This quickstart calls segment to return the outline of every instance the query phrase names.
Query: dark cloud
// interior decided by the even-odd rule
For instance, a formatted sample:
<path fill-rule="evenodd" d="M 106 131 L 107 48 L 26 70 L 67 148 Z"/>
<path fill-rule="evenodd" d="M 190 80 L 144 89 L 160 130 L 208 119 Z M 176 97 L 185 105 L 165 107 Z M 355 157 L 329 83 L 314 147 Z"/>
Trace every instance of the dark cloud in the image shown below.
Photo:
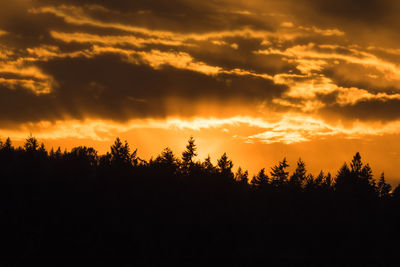
<path fill-rule="evenodd" d="M 321 113 L 328 116 L 332 116 L 334 118 L 338 118 L 350 120 L 373 121 L 387 122 L 400 119 L 400 99 L 371 99 L 369 100 L 362 100 L 354 104 L 344 105 L 335 104 L 329 105 L 321 110 Z"/>
<path fill-rule="evenodd" d="M 262 17 L 247 14 L 244 10 L 240 10 L 240 6 L 236 2 L 216 1 L 176 0 L 170 1 L 156 0 L 152 1 L 144 0 L 133 1 L 119 0 L 112 1 L 100 0 L 87 0 L 83 5 L 81 0 L 61 0 L 57 1 L 41 0 L 37 2 L 37 6 L 48 5 L 55 6 L 64 4 L 78 6 L 83 6 L 96 5 L 103 8 L 90 7 L 85 10 L 93 19 L 108 22 L 115 22 L 160 30 L 164 30 L 184 32 L 207 32 L 211 30 L 217 31 L 224 30 L 233 30 L 239 27 L 250 27 L 255 29 L 272 30 L 273 26 Z"/>
<path fill-rule="evenodd" d="M 327 77 L 331 79 L 337 86 L 347 88 L 352 88 L 352 87 L 366 90 L 374 94 L 380 93 L 395 94 L 399 92 L 400 88 L 397 81 L 388 81 L 385 77 L 386 73 L 378 70 L 374 67 L 370 67 L 352 63 L 343 63 L 336 65 L 332 65 L 323 70 L 322 73 Z"/>
<path fill-rule="evenodd" d="M 175 98 L 187 104 L 194 104 L 209 101 L 217 101 L 222 105 L 231 101 L 239 101 L 244 104 L 256 104 L 279 96 L 286 90 L 286 86 L 276 85 L 271 81 L 256 77 L 230 74 L 222 74 L 215 76 L 211 76 L 188 70 L 180 70 L 166 65 L 157 71 L 146 65 L 137 65 L 122 61 L 121 55 L 105 54 L 94 58 L 72 58 L 51 60 L 38 64 L 42 69 L 56 79 L 58 85 L 51 94 L 39 96 L 20 88 L 13 90 L 2 87 L 0 91 L 0 120 L 12 120 L 20 122 L 61 119 L 65 117 L 81 119 L 86 116 L 120 120 L 127 120 L 133 118 L 156 117 L 164 117 L 170 115 L 176 115 L 189 116 L 194 115 L 195 110 L 168 107 L 167 99 Z"/>
<path fill-rule="evenodd" d="M 53 96 L 49 95 L 42 95 L 40 96 L 36 95 L 32 92 L 20 87 L 10 90 L 11 89 L 0 84 L 0 125 L 4 126 L 10 124 L 29 122 L 34 122 L 42 120 L 47 120 L 51 121 L 64 118 L 64 111 L 62 106 L 58 105 Z"/>
<path fill-rule="evenodd" d="M 380 23 L 388 18 L 388 15 L 394 14 L 395 10 L 392 9 L 396 6 L 396 1 L 390 0 L 326 0 L 322 1 L 314 0 L 305 0 L 314 7 L 322 16 L 329 16 L 337 18 L 342 18 L 351 21 L 361 21 L 371 23 Z"/>
<path fill-rule="evenodd" d="M 213 66 L 219 66 L 229 70 L 238 68 L 240 69 L 252 71 L 258 73 L 263 73 L 273 75 L 280 73 L 286 73 L 290 71 L 297 72 L 296 67 L 293 63 L 289 63 L 283 60 L 283 56 L 279 55 L 261 55 L 254 52 L 263 49 L 262 40 L 259 38 L 251 38 L 243 36 L 237 36 L 221 39 L 226 43 L 222 45 L 216 45 L 209 42 L 199 42 L 197 46 L 184 48 L 182 49 L 186 51 L 197 60 L 204 62 Z"/>
<path fill-rule="evenodd" d="M 318 25 L 322 28 L 330 28 L 334 27 L 346 32 L 346 38 L 352 43 L 361 43 L 367 45 L 384 45 L 397 46 L 400 36 L 398 29 L 400 26 L 400 22 L 397 17 L 400 11 L 400 2 L 396 0 L 326 0 L 322 1 L 318 0 L 304 0 L 300 1 L 288 0 L 283 0 L 287 5 L 280 5 L 282 12 L 288 12 L 299 24 L 314 25 Z"/>

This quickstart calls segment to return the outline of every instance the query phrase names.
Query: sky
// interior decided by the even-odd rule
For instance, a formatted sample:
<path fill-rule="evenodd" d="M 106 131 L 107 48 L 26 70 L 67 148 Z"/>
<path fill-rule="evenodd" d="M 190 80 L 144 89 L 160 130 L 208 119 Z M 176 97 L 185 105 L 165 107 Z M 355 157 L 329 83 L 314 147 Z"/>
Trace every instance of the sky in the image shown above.
<path fill-rule="evenodd" d="M 196 139 L 200 161 L 209 154 L 215 162 L 225 151 L 235 164 L 255 173 L 262 168 L 268 169 L 286 156 L 292 168 L 300 156 L 305 161 L 309 170 L 317 174 L 321 169 L 335 173 L 345 161 L 349 161 L 356 152 L 360 152 L 364 162 L 369 162 L 377 177 L 384 170 L 388 181 L 400 183 L 400 64 L 399 0 L 211 0 L 207 1 L 189 0 L 85 0 L 0 0 L 0 139 L 10 138 L 19 145 L 31 134 L 50 147 L 69 148 L 80 145 L 92 146 L 104 154 L 117 136 L 129 142 L 142 158 L 148 159 L 170 146 L 179 157 L 190 135 Z"/>

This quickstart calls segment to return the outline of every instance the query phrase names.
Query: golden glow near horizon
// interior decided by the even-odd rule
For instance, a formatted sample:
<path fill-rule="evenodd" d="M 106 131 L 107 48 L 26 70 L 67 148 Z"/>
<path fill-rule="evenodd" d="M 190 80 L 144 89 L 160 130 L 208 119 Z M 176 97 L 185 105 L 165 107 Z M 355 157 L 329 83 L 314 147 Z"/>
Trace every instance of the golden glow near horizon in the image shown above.
<path fill-rule="evenodd" d="M 385 124 L 379 123 L 368 123 L 356 122 L 349 126 L 345 126 L 341 124 L 334 125 L 329 125 L 322 120 L 295 114 L 285 114 L 280 120 L 271 122 L 258 118 L 242 116 L 227 118 L 195 118 L 186 120 L 177 118 L 137 120 L 121 123 L 110 121 L 94 120 L 88 119 L 83 121 L 75 120 L 61 120 L 53 122 L 45 121 L 34 123 L 21 124 L 16 130 L 0 130 L 0 136 L 12 136 L 17 140 L 25 140 L 28 133 L 34 133 L 35 137 L 42 139 L 55 139 L 66 138 L 89 139 L 112 142 L 115 137 L 113 133 L 117 132 L 122 133 L 137 129 L 189 130 L 197 131 L 214 129 L 228 133 L 235 133 L 234 128 L 249 128 L 260 133 L 249 135 L 244 135 L 240 136 L 236 134 L 230 137 L 240 139 L 248 143 L 261 142 L 268 144 L 277 143 L 289 144 L 312 141 L 315 138 L 322 138 L 339 135 L 347 139 L 359 139 L 371 136 L 381 136 L 387 134 L 400 134 L 400 121 L 397 121 Z"/>
<path fill-rule="evenodd" d="M 364 152 L 366 159 L 399 180 L 397 165 L 400 158 L 395 146 L 387 148 L 385 144 L 400 135 L 400 57 L 397 16 L 400 6 L 395 0 L 386 0 L 385 4 L 376 3 L 372 12 L 358 1 L 268 0 L 221 0 L 210 3 L 191 0 L 167 2 L 163 1 L 91 0 L 90 4 L 77 1 L 20 0 L 0 5 L 0 139 L 10 137 L 20 144 L 30 132 L 52 146 L 59 144 L 66 146 L 92 144 L 104 153 L 115 137 L 120 135 L 139 146 L 147 156 L 168 146 L 180 149 L 191 134 L 204 146 L 199 154 L 211 153 L 216 156 L 226 151 L 244 167 L 253 171 L 279 160 L 283 155 L 307 158 L 318 168 L 334 169 L 358 151 Z M 333 148 L 332 159 L 321 157 L 321 151 Z M 164 141 L 152 142 L 147 139 Z"/>

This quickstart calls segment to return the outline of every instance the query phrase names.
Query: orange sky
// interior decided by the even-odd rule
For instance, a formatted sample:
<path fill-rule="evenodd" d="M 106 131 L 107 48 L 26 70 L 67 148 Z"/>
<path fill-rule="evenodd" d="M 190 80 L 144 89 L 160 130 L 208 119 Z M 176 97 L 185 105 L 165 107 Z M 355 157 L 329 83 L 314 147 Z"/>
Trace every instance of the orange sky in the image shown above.
<path fill-rule="evenodd" d="M 300 156 L 308 163 L 309 170 L 316 173 L 321 169 L 335 173 L 344 161 L 349 161 L 358 150 L 378 176 L 383 170 L 393 184 L 400 180 L 398 138 L 400 134 L 400 56 L 398 31 L 400 4 L 393 0 L 328 0 L 324 1 L 310 0 L 295 1 L 225 0 L 206 1 L 186 0 L 159 1 L 95 0 L 82 1 L 74 0 L 18 0 L 0 4 L 0 140 L 10 136 L 18 145 L 31 133 L 50 147 L 93 146 L 101 152 L 106 152 L 116 136 L 126 139 L 145 159 L 156 155 L 167 145 L 180 155 L 189 136 L 196 137 L 201 160 L 209 153 L 215 161 L 225 151 L 239 165 L 254 173 L 264 167 L 269 168 L 285 156 L 293 166 Z"/>

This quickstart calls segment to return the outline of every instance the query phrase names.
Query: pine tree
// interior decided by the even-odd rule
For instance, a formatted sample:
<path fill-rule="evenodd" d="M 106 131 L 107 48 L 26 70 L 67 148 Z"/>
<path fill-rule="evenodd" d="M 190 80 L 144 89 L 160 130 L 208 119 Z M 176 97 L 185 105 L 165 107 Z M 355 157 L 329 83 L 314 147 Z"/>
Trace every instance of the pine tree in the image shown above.
<path fill-rule="evenodd" d="M 269 178 L 267 174 L 265 174 L 265 168 L 262 168 L 257 175 L 253 176 L 252 181 L 251 179 L 251 184 L 253 187 L 260 188 L 268 184 L 269 182 Z"/>
<path fill-rule="evenodd" d="M 351 182 L 351 171 L 348 167 L 347 163 L 344 163 L 337 173 L 335 181 L 335 190 L 338 191 L 342 191 L 349 187 L 349 185 Z"/>
<path fill-rule="evenodd" d="M 38 150 L 39 146 L 37 139 L 31 136 L 27 138 L 25 143 L 24 146 L 26 152 L 36 152 Z"/>
<path fill-rule="evenodd" d="M 240 183 L 247 184 L 248 184 L 248 172 L 247 170 L 243 171 L 241 167 L 239 167 L 235 175 L 235 180 Z"/>
<path fill-rule="evenodd" d="M 3 148 L 2 149 L 6 151 L 12 151 L 14 150 L 14 146 L 13 148 L 11 140 L 9 137 L 5 140 L 7 141 L 3 144 Z"/>
<path fill-rule="evenodd" d="M 228 177 L 233 178 L 232 167 L 233 169 L 233 164 L 231 160 L 229 160 L 226 153 L 224 153 L 218 161 L 217 166 L 219 173 L 223 175 Z"/>
<path fill-rule="evenodd" d="M 307 172 L 305 166 L 305 164 L 300 157 L 297 163 L 297 167 L 295 171 L 290 178 L 290 184 L 294 185 L 296 187 L 300 187 L 305 182 L 306 178 L 306 174 Z"/>
<path fill-rule="evenodd" d="M 382 199 L 387 198 L 390 196 L 390 192 L 392 188 L 390 184 L 386 183 L 385 177 L 383 171 L 378 182 L 377 186 L 378 196 Z"/>
<path fill-rule="evenodd" d="M 351 163 L 350 164 L 351 172 L 357 175 L 359 175 L 361 173 L 362 167 L 363 165 L 361 160 L 361 156 L 359 152 L 357 152 L 354 156 Z"/>
<path fill-rule="evenodd" d="M 124 165 L 126 166 L 131 165 L 131 161 L 132 157 L 130 153 L 130 148 L 126 140 L 124 144 L 123 144 L 120 139 L 121 138 L 117 137 L 114 143 L 111 147 L 111 163 L 115 165 L 120 165 L 118 166 Z"/>
<path fill-rule="evenodd" d="M 288 168 L 289 166 L 285 157 L 283 160 L 284 161 L 279 162 L 279 164 L 271 168 L 271 172 L 270 172 L 272 180 L 272 182 L 275 186 L 279 187 L 287 183 L 289 173 L 286 170 L 287 166 Z"/>
<path fill-rule="evenodd" d="M 61 160 L 63 156 L 62 151 L 61 153 L 61 149 L 62 148 L 58 147 L 55 153 L 55 155 L 56 159 Z"/>
<path fill-rule="evenodd" d="M 47 156 L 48 154 L 46 149 L 44 143 L 41 143 L 41 144 L 38 149 L 39 153 L 43 156 Z"/>
<path fill-rule="evenodd" d="M 181 164 L 182 172 L 185 174 L 189 174 L 190 170 L 193 166 L 193 159 L 196 155 L 197 156 L 196 150 L 197 150 L 195 143 L 195 139 L 191 136 L 188 141 L 188 143 L 186 147 L 186 150 L 182 152 L 182 160 Z"/>
<path fill-rule="evenodd" d="M 168 147 L 167 146 L 155 160 L 153 163 L 154 163 L 165 170 L 169 175 L 175 174 L 178 168 L 179 162 L 179 161 L 175 156 L 172 150 Z"/>
<path fill-rule="evenodd" d="M 363 183 L 368 185 L 372 187 L 373 189 L 376 187 L 376 183 L 373 177 L 373 176 L 372 170 L 369 164 L 367 163 L 362 169 L 359 177 Z"/>
<path fill-rule="evenodd" d="M 202 164 L 202 168 L 209 174 L 214 174 L 216 170 L 214 166 L 211 161 L 210 155 L 208 155 L 207 158 L 205 158 L 204 162 Z"/>
<path fill-rule="evenodd" d="M 325 176 L 323 171 L 321 170 L 317 177 L 316 177 L 315 181 L 315 185 L 318 187 L 322 186 L 322 185 L 324 181 Z"/>

